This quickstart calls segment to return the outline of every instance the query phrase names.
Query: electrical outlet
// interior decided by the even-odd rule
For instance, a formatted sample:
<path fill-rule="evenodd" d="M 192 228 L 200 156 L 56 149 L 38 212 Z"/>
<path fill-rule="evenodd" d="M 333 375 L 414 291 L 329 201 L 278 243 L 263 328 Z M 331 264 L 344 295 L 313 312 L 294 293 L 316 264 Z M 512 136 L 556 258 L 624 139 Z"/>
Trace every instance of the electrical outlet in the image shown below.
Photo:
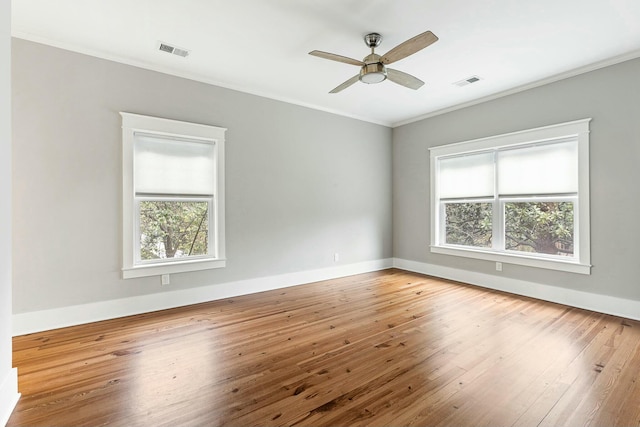
<path fill-rule="evenodd" d="M 170 275 L 168 274 L 163 274 L 161 277 L 161 283 L 163 286 L 171 284 L 170 283 Z"/>
<path fill-rule="evenodd" d="M 496 262 L 496 271 L 502 271 L 502 263 L 500 262 Z"/>

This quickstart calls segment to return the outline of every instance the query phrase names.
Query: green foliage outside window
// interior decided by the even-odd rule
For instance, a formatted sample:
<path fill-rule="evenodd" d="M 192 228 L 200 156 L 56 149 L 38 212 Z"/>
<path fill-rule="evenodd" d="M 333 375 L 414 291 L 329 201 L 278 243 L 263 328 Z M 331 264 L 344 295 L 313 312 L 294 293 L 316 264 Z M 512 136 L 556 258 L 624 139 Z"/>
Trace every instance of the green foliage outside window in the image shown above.
<path fill-rule="evenodd" d="M 451 244 L 478 247 L 486 247 L 490 248 L 492 245 L 492 203 L 448 203 L 445 205 L 446 225 L 446 243 Z"/>
<path fill-rule="evenodd" d="M 572 202 L 549 202 L 511 202 L 505 203 L 505 222 L 504 233 L 505 249 L 516 251 L 564 256 L 572 256 L 574 252 L 574 206 Z M 492 248 L 492 203 L 445 203 L 446 243 L 451 244 L 475 247 Z"/>
<path fill-rule="evenodd" d="M 573 255 L 574 247 L 574 207 L 572 202 L 518 202 L 518 203 L 505 203 L 505 249 L 510 250 L 558 255 Z"/>
<path fill-rule="evenodd" d="M 206 255 L 208 251 L 208 203 L 204 201 L 140 201 L 140 254 L 142 260 L 148 260 Z"/>

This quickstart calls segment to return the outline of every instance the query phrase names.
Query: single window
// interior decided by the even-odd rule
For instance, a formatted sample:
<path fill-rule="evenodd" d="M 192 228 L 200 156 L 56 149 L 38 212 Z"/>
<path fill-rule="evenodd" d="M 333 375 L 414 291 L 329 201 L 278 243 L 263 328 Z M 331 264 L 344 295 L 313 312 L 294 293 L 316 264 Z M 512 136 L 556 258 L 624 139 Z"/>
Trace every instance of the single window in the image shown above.
<path fill-rule="evenodd" d="M 128 278 L 225 267 L 224 222 L 224 137 L 225 129 L 209 126 L 125 113 L 121 113 L 123 126 L 123 277 Z"/>
<path fill-rule="evenodd" d="M 590 270 L 589 230 L 588 127 L 589 119 L 433 148 L 431 154 L 432 252 L 589 274 Z"/>

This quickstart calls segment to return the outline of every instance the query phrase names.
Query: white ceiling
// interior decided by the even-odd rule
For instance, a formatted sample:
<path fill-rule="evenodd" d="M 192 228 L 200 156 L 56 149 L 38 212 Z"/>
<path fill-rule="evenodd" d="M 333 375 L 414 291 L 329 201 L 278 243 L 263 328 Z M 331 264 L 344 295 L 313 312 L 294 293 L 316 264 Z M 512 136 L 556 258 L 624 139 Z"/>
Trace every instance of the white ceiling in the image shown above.
<path fill-rule="evenodd" d="M 548 81 L 640 56 L 640 0 L 321 0 L 12 0 L 12 31 L 14 36 L 122 62 L 386 125 L 393 126 Z M 383 41 L 376 53 L 383 54 L 400 42 L 430 29 L 440 40 L 426 49 L 396 63 L 392 67 L 412 74 L 427 83 L 416 92 L 387 81 L 376 85 L 356 84 L 337 94 L 327 92 L 359 72 L 358 67 L 309 56 L 308 52 L 315 49 L 361 59 L 370 52 L 361 38 L 369 32 L 382 33 Z M 158 51 L 159 40 L 188 50 L 192 52 L 185 58 Z M 451 84 L 473 75 L 481 76 L 482 81 L 459 88 Z"/>

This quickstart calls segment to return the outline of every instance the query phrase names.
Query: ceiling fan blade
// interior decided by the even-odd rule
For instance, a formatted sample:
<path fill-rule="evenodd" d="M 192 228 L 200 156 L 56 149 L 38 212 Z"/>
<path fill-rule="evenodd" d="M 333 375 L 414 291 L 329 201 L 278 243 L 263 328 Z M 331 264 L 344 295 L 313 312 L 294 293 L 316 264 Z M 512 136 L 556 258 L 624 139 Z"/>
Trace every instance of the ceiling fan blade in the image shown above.
<path fill-rule="evenodd" d="M 337 93 L 343 90 L 357 82 L 359 79 L 359 74 L 349 79 L 332 90 L 328 93 Z"/>
<path fill-rule="evenodd" d="M 390 81 L 408 88 L 416 90 L 423 86 L 424 82 L 417 78 L 411 75 L 398 70 L 392 69 L 387 68 L 387 77 Z"/>
<path fill-rule="evenodd" d="M 392 49 L 384 55 L 382 56 L 381 61 L 384 64 L 390 64 L 415 53 L 422 49 L 423 49 L 436 42 L 439 38 L 430 31 L 427 31 L 404 42 Z"/>
<path fill-rule="evenodd" d="M 326 59 L 358 66 L 363 66 L 366 64 L 363 62 L 358 60 L 343 56 L 321 51 L 316 50 L 309 52 L 309 54 L 315 56 Z"/>

